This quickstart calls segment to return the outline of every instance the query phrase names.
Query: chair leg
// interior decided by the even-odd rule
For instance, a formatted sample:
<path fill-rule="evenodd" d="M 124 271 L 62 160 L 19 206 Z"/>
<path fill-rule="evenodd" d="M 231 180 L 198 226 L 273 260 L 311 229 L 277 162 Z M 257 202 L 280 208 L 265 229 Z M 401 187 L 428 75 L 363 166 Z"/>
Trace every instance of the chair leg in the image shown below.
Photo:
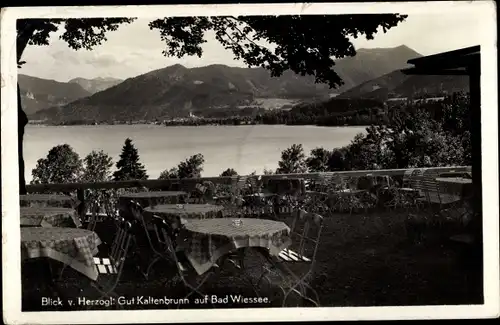
<path fill-rule="evenodd" d="M 163 258 L 163 256 L 157 255 L 149 264 L 146 270 L 146 272 L 143 272 L 143 274 L 147 281 L 149 278 L 149 273 L 151 270 L 151 269 L 153 266 L 154 265 Z"/>
<path fill-rule="evenodd" d="M 66 269 L 67 265 L 68 264 L 64 264 L 58 278 L 58 281 L 61 281 L 62 279 L 63 274 Z"/>

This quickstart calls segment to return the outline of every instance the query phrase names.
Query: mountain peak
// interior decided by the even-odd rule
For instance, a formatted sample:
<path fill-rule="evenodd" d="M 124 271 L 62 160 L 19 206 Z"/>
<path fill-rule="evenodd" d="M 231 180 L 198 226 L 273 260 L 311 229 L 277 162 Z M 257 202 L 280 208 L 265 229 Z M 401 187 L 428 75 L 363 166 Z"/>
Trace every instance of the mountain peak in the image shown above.
<path fill-rule="evenodd" d="M 404 44 L 395 47 L 387 48 L 382 48 L 378 47 L 374 48 L 362 48 L 356 49 L 357 54 L 358 53 L 378 53 L 399 52 L 410 53 L 412 52 L 416 54 L 420 55 L 418 52 Z"/>

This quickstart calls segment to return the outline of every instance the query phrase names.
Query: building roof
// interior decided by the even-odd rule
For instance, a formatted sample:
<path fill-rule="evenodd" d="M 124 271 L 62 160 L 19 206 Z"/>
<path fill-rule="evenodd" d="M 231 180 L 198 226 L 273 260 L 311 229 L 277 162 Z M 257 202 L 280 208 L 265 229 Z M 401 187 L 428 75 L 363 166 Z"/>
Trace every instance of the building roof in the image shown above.
<path fill-rule="evenodd" d="M 414 65 L 414 67 L 402 70 L 403 73 L 411 75 L 469 75 L 473 69 L 480 69 L 480 45 L 461 49 L 422 57 L 408 60 L 408 64 Z"/>

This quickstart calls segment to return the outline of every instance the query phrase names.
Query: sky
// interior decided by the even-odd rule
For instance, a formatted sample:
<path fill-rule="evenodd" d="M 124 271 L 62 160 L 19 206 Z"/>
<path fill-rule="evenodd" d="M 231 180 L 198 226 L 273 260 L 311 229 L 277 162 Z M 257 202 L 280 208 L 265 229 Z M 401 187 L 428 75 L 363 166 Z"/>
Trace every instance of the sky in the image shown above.
<path fill-rule="evenodd" d="M 203 45 L 203 55 L 201 59 L 196 56 L 180 58 L 162 56 L 162 52 L 165 47 L 157 30 L 150 30 L 147 23 L 153 19 L 140 18 L 128 25 L 123 25 L 116 31 L 109 33 L 106 42 L 90 51 L 82 50 L 76 51 L 69 48 L 64 41 L 59 40 L 59 31 L 52 34 L 49 46 L 27 46 L 22 59 L 27 62 L 19 72 L 27 75 L 64 82 L 77 77 L 87 78 L 110 77 L 125 79 L 175 64 L 181 64 L 187 67 L 195 67 L 213 64 L 225 64 L 231 66 L 245 66 L 242 62 L 234 60 L 231 52 L 224 49 L 214 38 L 214 34 L 210 32 L 206 34 L 207 43 Z M 436 12 L 432 14 L 412 14 L 403 22 L 384 33 L 382 31 L 376 34 L 374 40 L 360 38 L 352 40 L 355 48 L 387 48 L 405 45 L 424 55 L 428 55 L 479 44 L 480 24 L 478 17 L 464 11 L 459 13 Z"/>

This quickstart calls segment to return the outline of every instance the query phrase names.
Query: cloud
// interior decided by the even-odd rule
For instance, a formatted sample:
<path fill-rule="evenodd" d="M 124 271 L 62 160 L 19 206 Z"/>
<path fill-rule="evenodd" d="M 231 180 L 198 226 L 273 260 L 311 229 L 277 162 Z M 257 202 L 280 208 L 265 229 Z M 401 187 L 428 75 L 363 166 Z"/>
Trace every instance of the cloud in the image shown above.
<path fill-rule="evenodd" d="M 214 32 L 207 32 L 206 36 L 207 42 L 202 45 L 203 53 L 202 59 L 196 56 L 179 58 L 163 56 L 162 51 L 166 48 L 157 30 L 149 30 L 148 23 L 151 19 L 139 19 L 132 24 L 120 26 L 117 31 L 111 32 L 107 35 L 108 40 L 91 51 L 83 50 L 76 51 L 69 48 L 65 42 L 59 39 L 60 31 L 51 34 L 50 46 L 29 46 L 25 51 L 22 58 L 27 62 L 21 72 L 43 78 L 65 81 L 77 77 L 91 78 L 108 76 L 124 79 L 135 76 L 178 63 L 188 67 L 195 67 L 218 63 L 233 66 L 246 66 L 240 61 L 234 60 L 233 53 L 225 49 L 215 40 Z M 475 17 L 467 12 L 454 14 L 441 13 L 437 14 L 418 14 L 409 16 L 408 19 L 386 33 L 378 32 L 374 40 L 367 40 L 363 37 L 352 41 L 356 48 L 393 47 L 404 44 L 425 55 L 476 44 L 480 29 Z"/>

